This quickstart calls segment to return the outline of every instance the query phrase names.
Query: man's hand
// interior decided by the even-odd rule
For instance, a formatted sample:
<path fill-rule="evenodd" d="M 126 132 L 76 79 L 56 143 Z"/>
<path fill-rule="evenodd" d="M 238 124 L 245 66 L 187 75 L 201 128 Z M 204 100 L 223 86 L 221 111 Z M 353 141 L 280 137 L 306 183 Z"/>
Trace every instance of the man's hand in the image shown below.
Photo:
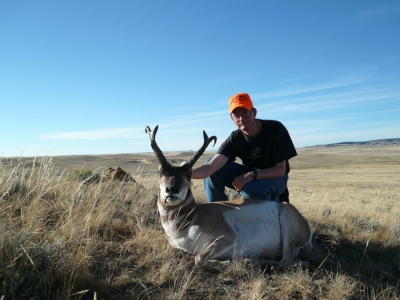
<path fill-rule="evenodd" d="M 257 179 L 272 179 L 282 177 L 285 175 L 286 169 L 286 161 L 281 161 L 283 162 L 278 163 L 273 167 L 260 170 L 258 170 L 258 174 Z M 253 180 L 252 174 L 251 172 L 247 172 L 235 178 L 232 184 L 235 189 L 239 192 L 243 190 L 244 185 Z"/>
<path fill-rule="evenodd" d="M 242 175 L 235 178 L 232 184 L 235 189 L 239 192 L 242 191 L 243 188 L 245 184 L 246 184 L 252 180 L 253 180 L 253 178 L 251 172 L 247 172 Z"/>

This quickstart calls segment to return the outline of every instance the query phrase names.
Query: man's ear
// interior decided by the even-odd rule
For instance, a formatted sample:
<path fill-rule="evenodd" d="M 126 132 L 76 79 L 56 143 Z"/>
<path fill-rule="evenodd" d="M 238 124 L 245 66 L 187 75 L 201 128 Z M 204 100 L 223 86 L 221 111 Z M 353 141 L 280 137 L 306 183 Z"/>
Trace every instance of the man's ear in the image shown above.
<path fill-rule="evenodd" d="M 257 113 L 257 112 L 256 108 L 252 108 L 254 115 L 254 119 L 256 117 Z"/>

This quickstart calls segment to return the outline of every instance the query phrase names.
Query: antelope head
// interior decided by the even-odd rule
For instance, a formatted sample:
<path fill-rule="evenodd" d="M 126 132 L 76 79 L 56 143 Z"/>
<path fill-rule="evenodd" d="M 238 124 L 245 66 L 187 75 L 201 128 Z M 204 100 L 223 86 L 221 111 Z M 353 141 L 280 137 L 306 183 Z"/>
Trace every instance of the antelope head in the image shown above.
<path fill-rule="evenodd" d="M 203 132 L 204 142 L 202 146 L 193 156 L 189 161 L 183 163 L 179 166 L 174 166 L 167 160 L 155 141 L 155 137 L 158 129 L 158 124 L 153 131 L 146 125 L 145 132 L 149 135 L 152 148 L 159 162 L 160 188 L 159 201 L 164 205 L 170 207 L 176 206 L 181 204 L 185 201 L 190 190 L 191 183 L 192 167 L 204 152 L 210 143 L 213 141 L 215 146 L 217 138 L 213 136 L 209 138 L 204 130 Z"/>

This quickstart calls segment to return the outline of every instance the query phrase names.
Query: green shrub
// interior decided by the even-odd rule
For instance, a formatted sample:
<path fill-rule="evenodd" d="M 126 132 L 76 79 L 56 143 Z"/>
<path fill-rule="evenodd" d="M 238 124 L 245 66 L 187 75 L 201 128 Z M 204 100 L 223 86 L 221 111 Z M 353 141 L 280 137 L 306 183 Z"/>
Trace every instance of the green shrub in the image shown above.
<path fill-rule="evenodd" d="M 95 182 L 96 183 L 100 181 L 100 175 L 92 171 L 83 169 L 75 169 L 71 171 L 69 171 L 66 175 L 68 180 L 73 180 L 81 182 L 85 181 L 87 183 L 91 183 Z"/>

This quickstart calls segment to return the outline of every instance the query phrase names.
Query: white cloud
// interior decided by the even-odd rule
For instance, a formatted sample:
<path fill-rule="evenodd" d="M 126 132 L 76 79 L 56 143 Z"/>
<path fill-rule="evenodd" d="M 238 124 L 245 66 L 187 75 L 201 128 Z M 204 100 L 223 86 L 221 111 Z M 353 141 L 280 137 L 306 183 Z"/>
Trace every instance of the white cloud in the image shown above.
<path fill-rule="evenodd" d="M 123 128 L 121 129 L 111 129 L 92 131 L 88 131 L 68 132 L 60 133 L 44 134 L 40 136 L 41 139 L 62 140 L 95 140 L 117 138 L 135 138 L 139 133 L 139 128 Z M 144 126 L 140 131 L 141 134 L 144 133 Z"/>
<path fill-rule="evenodd" d="M 381 81 L 375 77 L 358 78 L 352 81 L 351 77 L 347 80 L 340 79 L 328 83 L 305 85 L 288 89 L 283 85 L 271 93 L 261 94 L 253 96 L 259 117 L 280 120 L 288 129 L 297 147 L 327 143 L 385 138 L 395 137 L 398 127 L 395 120 L 395 116 L 400 110 L 400 104 L 398 100 L 400 97 L 399 78 L 394 76 L 390 81 Z M 163 151 L 197 150 L 202 144 L 203 140 L 202 131 L 205 130 L 209 136 L 214 135 L 218 137 L 216 149 L 235 128 L 224 105 L 223 109 L 205 113 L 193 111 L 190 106 L 186 108 L 187 114 L 175 111 L 175 115 L 169 114 L 158 121 L 148 120 L 147 124 L 137 124 L 129 128 L 119 128 L 101 130 L 54 133 L 41 135 L 41 139 L 62 140 L 89 140 L 126 139 L 133 139 L 136 151 L 150 151 L 148 136 L 145 133 L 144 128 L 148 124 L 152 130 L 158 124 L 157 142 Z M 385 118 L 375 118 L 379 115 L 385 115 Z M 340 91 L 335 87 L 341 87 Z"/>

